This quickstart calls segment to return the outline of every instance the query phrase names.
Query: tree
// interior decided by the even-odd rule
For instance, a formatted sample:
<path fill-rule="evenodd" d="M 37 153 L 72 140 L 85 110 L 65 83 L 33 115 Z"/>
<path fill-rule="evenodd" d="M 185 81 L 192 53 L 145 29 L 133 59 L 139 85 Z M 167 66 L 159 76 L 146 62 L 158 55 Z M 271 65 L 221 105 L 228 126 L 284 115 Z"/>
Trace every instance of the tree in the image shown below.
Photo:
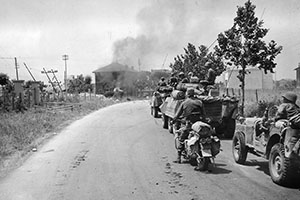
<path fill-rule="evenodd" d="M 186 74 L 190 73 L 188 72 L 193 72 L 193 74 L 197 76 L 200 80 L 204 79 L 207 73 L 209 68 L 213 68 L 216 73 L 216 75 L 220 75 L 225 69 L 225 66 L 220 58 L 221 57 L 216 56 L 215 52 L 209 52 L 209 50 L 206 46 L 202 45 L 198 46 L 198 51 L 194 44 L 188 43 L 188 44 L 187 48 L 183 48 L 185 53 L 186 54 L 178 55 L 174 58 L 174 63 L 169 64 L 173 72 L 183 72 Z M 206 65 L 206 63 L 210 63 L 210 65 Z"/>
<path fill-rule="evenodd" d="M 217 39 L 218 43 L 215 47 L 216 55 L 222 58 L 226 64 L 230 66 L 234 65 L 239 69 L 239 73 L 237 77 L 240 80 L 241 84 L 240 86 L 242 90 L 241 109 L 241 114 L 244 115 L 245 87 L 245 77 L 248 72 L 246 67 L 257 67 L 262 70 L 266 73 L 271 72 L 272 74 L 275 67 L 276 67 L 276 63 L 274 61 L 275 57 L 281 52 L 282 48 L 281 46 L 277 46 L 276 42 L 272 40 L 267 44 L 263 39 L 266 35 L 269 29 L 263 28 L 263 21 L 258 19 L 255 15 L 255 10 L 256 6 L 252 4 L 253 3 L 249 0 L 242 6 L 238 6 L 237 15 L 234 19 L 233 27 L 223 33 L 219 34 Z"/>
<path fill-rule="evenodd" d="M 6 74 L 2 73 L 0 73 L 0 85 L 3 86 L 8 84 L 9 82 L 9 78 Z"/>

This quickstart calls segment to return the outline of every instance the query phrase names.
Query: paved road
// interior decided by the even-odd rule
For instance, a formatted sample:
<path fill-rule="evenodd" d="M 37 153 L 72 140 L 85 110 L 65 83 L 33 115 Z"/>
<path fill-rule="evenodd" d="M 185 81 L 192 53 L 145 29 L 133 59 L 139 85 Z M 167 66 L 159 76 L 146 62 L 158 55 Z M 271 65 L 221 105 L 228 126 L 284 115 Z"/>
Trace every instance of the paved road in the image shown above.
<path fill-rule="evenodd" d="M 58 200 L 62 199 L 73 200 L 105 200 L 136 199 L 140 200 L 147 199 L 178 199 L 182 200 L 201 199 L 229 199 L 233 200 L 240 199 L 276 199 L 280 200 L 289 199 L 300 200 L 300 189 L 283 188 L 273 183 L 268 175 L 267 162 L 254 156 L 250 156 L 246 166 L 241 166 L 234 163 L 231 154 L 231 140 L 222 140 L 223 151 L 218 155 L 216 161 L 217 167 L 210 173 L 195 172 L 190 164 L 176 164 L 171 162 L 176 158 L 172 135 L 162 128 L 161 121 L 150 116 L 149 105 L 147 101 L 139 101 L 120 104 L 102 109 L 74 123 L 62 131 L 35 153 L 20 167 L 0 181 L 0 200 Z"/>

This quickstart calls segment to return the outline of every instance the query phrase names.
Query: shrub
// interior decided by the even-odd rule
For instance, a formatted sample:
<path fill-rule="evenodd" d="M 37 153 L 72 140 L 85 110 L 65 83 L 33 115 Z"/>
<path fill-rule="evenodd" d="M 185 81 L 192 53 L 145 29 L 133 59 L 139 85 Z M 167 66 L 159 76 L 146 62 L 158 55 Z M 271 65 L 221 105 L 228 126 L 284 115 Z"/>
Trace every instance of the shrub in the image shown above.
<path fill-rule="evenodd" d="M 248 117 L 254 117 L 254 116 L 258 117 L 262 117 L 266 109 L 266 108 L 270 108 L 276 105 L 277 105 L 276 101 L 269 101 L 271 102 L 265 101 L 260 101 L 257 103 L 253 103 L 245 104 L 245 116 Z"/>

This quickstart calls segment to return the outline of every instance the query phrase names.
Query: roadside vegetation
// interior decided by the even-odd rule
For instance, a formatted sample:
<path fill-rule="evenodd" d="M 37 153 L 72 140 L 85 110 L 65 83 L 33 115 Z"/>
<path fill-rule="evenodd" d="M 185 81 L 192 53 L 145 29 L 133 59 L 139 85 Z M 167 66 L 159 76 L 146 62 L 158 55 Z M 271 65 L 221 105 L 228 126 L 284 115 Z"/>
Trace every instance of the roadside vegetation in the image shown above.
<path fill-rule="evenodd" d="M 120 102 L 109 98 L 99 98 L 78 103 L 77 103 L 73 110 L 69 109 L 63 110 L 48 110 L 45 108 L 31 108 L 24 112 L 9 112 L 1 113 L 0 118 L 0 167 L 6 167 L 5 161 L 15 154 L 18 153 L 20 158 L 25 155 L 30 151 L 34 150 L 47 139 L 49 138 L 73 121 L 82 117 L 96 110 Z"/>

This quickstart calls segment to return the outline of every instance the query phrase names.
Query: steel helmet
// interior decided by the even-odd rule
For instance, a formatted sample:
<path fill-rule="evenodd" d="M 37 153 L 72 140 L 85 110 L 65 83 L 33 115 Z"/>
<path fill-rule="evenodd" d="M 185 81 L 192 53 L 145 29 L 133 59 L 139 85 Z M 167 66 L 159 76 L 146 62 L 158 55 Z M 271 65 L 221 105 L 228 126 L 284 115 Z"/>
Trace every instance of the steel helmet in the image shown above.
<path fill-rule="evenodd" d="M 297 97 L 297 95 L 293 92 L 287 92 L 286 94 L 282 95 L 282 97 L 291 102 L 296 103 Z"/>
<path fill-rule="evenodd" d="M 189 76 L 193 76 L 193 72 L 189 72 L 188 75 Z"/>
<path fill-rule="evenodd" d="M 204 65 L 205 67 L 209 67 L 213 64 L 212 63 L 211 61 L 207 61 Z"/>
<path fill-rule="evenodd" d="M 184 74 L 185 73 L 181 72 L 177 75 L 180 77 L 180 76 L 184 76 Z"/>

